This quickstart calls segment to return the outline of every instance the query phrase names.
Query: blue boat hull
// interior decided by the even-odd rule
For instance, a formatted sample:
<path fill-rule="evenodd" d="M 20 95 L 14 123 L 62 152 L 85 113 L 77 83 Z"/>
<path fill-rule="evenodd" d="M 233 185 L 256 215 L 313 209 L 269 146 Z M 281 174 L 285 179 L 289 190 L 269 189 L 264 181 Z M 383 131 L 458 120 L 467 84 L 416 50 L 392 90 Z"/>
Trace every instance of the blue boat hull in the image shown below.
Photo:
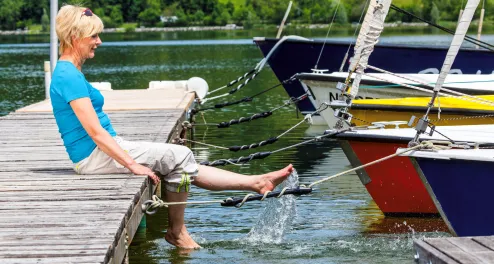
<path fill-rule="evenodd" d="M 320 41 L 288 40 L 279 46 L 268 62 L 276 76 L 281 81 L 287 80 L 296 73 L 309 72 L 314 68 L 320 54 L 321 55 L 317 69 L 326 69 L 330 72 L 338 72 L 350 43 L 326 41 Z M 396 73 L 438 73 L 442 66 L 447 52 L 447 47 L 435 47 L 392 45 L 377 45 L 370 58 L 369 64 Z M 460 51 L 452 67 L 453 72 L 467 74 L 490 74 L 494 72 L 494 52 L 470 49 Z M 255 38 L 254 41 L 265 56 L 269 53 L 279 39 Z M 304 89 L 298 80 L 283 86 L 290 97 L 298 97 L 305 93 Z M 299 110 L 303 113 L 313 112 L 316 108 L 309 100 L 304 100 L 298 103 Z M 348 60 L 344 68 L 345 72 L 348 67 Z M 353 45 L 350 50 L 353 55 Z"/>
<path fill-rule="evenodd" d="M 493 209 L 494 193 L 493 189 L 494 185 L 494 162 L 463 160 L 448 160 L 421 158 L 411 158 L 419 168 L 417 170 L 443 218 L 448 225 L 452 233 L 458 236 L 483 236 L 494 235 L 494 211 Z"/>

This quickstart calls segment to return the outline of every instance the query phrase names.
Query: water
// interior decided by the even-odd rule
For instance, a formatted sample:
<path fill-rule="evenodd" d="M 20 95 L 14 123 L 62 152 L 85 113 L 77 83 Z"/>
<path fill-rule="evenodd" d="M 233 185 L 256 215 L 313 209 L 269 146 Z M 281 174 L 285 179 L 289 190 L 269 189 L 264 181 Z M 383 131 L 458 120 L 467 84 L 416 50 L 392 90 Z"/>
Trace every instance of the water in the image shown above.
<path fill-rule="evenodd" d="M 320 263 L 413 263 L 413 238 L 449 236 L 441 219 L 397 218 L 385 218 L 370 197 L 356 175 L 352 173 L 318 185 L 311 195 L 296 198 L 290 197 L 261 202 L 249 202 L 241 208 L 224 208 L 217 205 L 189 206 L 186 212 L 188 229 L 203 249 L 190 252 L 178 250 L 167 244 L 163 237 L 167 227 L 166 210 L 147 218 L 147 228 L 138 231 L 130 249 L 131 263 Z M 229 42 L 221 38 L 217 40 L 195 40 L 167 42 L 153 34 L 147 42 L 142 35 L 131 35 L 126 39 L 133 42 L 122 42 L 123 36 L 108 36 L 109 41 L 99 48 L 95 59 L 87 62 L 83 69 L 88 81 L 110 81 L 114 89 L 127 89 L 146 88 L 150 80 L 181 80 L 196 76 L 203 77 L 212 89 L 223 85 L 254 67 L 262 57 L 256 47 L 246 38 Z M 0 46 L 0 116 L 21 107 L 44 99 L 43 61 L 50 58 L 47 44 L 36 44 L 39 39 L 19 41 L 13 36 L 9 45 Z M 350 168 L 349 162 L 335 141 L 325 140 L 290 149 L 240 167 L 228 165 L 229 170 L 249 174 L 264 173 L 281 168 L 290 163 L 296 168 L 300 183 L 307 184 Z M 272 117 L 234 126 L 229 129 L 218 129 L 199 125 L 194 132 L 194 140 L 222 146 L 249 144 L 279 135 L 301 120 L 292 106 L 276 111 Z M 216 123 L 268 110 L 280 105 L 288 98 L 282 88 L 277 88 L 256 99 L 251 103 L 204 113 L 204 119 L 209 123 Z M 278 143 L 255 150 L 274 150 L 292 145 L 320 133 L 304 124 L 281 138 Z M 234 100 L 254 94 L 279 82 L 267 67 L 254 81 L 236 94 Z M 233 157 L 250 153 L 231 153 L 216 149 L 207 149 L 199 145 L 190 145 L 199 161 Z M 215 200 L 235 196 L 244 196 L 246 192 L 210 192 L 193 187 L 189 200 Z M 439 39 L 448 42 L 444 36 L 418 37 L 419 42 L 435 42 Z M 390 41 L 407 42 L 416 38 L 389 37 Z M 290 184 L 296 184 L 296 178 Z"/>
<path fill-rule="evenodd" d="M 266 206 L 262 214 L 260 214 L 256 225 L 252 227 L 251 231 L 247 234 L 246 241 L 251 244 L 258 243 L 268 244 L 269 243 L 280 244 L 282 241 L 285 234 L 291 230 L 293 219 L 296 218 L 296 197 L 292 195 L 286 195 L 288 196 L 283 196 L 278 199 L 268 199 Z M 296 170 L 276 189 L 291 188 L 299 186 L 298 174 Z"/>

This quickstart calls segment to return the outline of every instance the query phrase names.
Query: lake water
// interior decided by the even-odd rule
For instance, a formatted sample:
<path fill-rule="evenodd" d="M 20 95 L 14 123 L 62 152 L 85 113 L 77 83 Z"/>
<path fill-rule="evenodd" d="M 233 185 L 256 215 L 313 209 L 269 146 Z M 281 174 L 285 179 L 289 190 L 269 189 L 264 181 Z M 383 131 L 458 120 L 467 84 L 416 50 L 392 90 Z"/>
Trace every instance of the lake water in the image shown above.
<path fill-rule="evenodd" d="M 389 263 L 413 263 L 413 238 L 449 236 L 441 219 L 399 218 L 384 217 L 370 197 L 356 175 L 352 173 L 318 185 L 313 194 L 295 199 L 265 202 L 249 202 L 241 208 L 224 208 L 217 205 L 189 206 L 185 213 L 189 232 L 204 248 L 190 252 L 185 252 L 168 245 L 164 239 L 167 223 L 165 210 L 147 218 L 147 228 L 139 230 L 130 249 L 130 263 Z M 83 69 L 88 81 L 109 81 L 114 89 L 139 89 L 148 87 L 148 82 L 154 80 L 185 80 L 194 76 L 202 77 L 207 81 L 211 90 L 225 84 L 253 68 L 262 57 L 247 33 L 235 33 L 240 36 L 214 36 L 208 39 L 209 33 L 196 33 L 195 37 L 184 37 L 184 42 L 167 34 L 102 35 L 104 43 L 97 51 L 96 58 L 86 63 Z M 0 48 L 0 116 L 19 108 L 44 99 L 43 61 L 50 59 L 46 36 L 2 37 Z M 295 166 L 300 183 L 309 183 L 350 168 L 349 163 L 336 141 L 326 140 L 295 147 L 243 166 L 229 166 L 225 168 L 241 173 L 256 174 L 279 169 L 290 163 Z M 225 129 L 203 126 L 196 127 L 193 139 L 215 145 L 228 146 L 254 143 L 281 134 L 302 119 L 293 106 L 276 111 L 271 117 Z M 204 112 L 204 120 L 208 123 L 218 123 L 272 109 L 289 98 L 281 87 L 255 99 L 253 103 Z M 274 150 L 292 145 L 320 134 L 321 130 L 310 130 L 308 125 L 304 124 L 283 137 L 275 144 L 257 150 Z M 228 100 L 233 100 L 254 94 L 278 83 L 270 69 L 266 68 L 255 80 Z M 198 145 L 191 145 L 198 161 L 235 157 L 249 153 L 233 153 L 217 149 L 208 149 Z M 193 187 L 189 200 L 214 200 L 243 195 L 245 192 L 210 192 Z M 441 35 L 416 38 L 404 36 L 383 38 L 381 42 L 449 43 L 451 37 Z M 491 40 L 493 36 L 484 37 Z"/>

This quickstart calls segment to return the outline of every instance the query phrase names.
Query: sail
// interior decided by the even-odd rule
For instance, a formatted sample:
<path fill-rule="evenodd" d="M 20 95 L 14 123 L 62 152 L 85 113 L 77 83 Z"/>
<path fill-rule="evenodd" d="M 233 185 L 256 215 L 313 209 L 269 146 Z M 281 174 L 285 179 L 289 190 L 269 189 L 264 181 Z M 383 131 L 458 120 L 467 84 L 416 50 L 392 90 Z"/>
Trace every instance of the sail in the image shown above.
<path fill-rule="evenodd" d="M 435 86 L 434 91 L 439 92 L 449 72 L 464 39 L 476 9 L 478 7 L 480 0 L 469 0 L 461 17 L 459 22 L 454 36 L 450 47 L 447 54 L 439 76 Z"/>
<path fill-rule="evenodd" d="M 371 0 L 358 37 L 356 42 L 354 55 L 349 69 L 356 73 L 351 89 L 347 91 L 352 100 L 357 95 L 360 82 L 364 70 L 367 66 L 369 57 L 378 41 L 378 39 L 384 27 L 384 22 L 391 4 L 391 0 Z"/>

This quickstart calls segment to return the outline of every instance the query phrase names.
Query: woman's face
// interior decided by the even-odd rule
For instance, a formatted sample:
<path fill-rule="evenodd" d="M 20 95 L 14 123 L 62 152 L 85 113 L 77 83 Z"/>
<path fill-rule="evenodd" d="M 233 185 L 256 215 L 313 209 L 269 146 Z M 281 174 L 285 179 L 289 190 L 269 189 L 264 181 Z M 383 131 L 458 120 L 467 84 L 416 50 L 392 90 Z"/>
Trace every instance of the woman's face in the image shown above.
<path fill-rule="evenodd" d="M 94 57 L 95 55 L 95 51 L 99 45 L 101 45 L 102 42 L 100 38 L 99 39 L 99 34 L 95 33 L 97 34 L 92 35 L 92 36 L 81 39 L 78 42 L 76 46 L 77 49 L 79 54 L 80 54 L 83 59 L 89 59 Z"/>

